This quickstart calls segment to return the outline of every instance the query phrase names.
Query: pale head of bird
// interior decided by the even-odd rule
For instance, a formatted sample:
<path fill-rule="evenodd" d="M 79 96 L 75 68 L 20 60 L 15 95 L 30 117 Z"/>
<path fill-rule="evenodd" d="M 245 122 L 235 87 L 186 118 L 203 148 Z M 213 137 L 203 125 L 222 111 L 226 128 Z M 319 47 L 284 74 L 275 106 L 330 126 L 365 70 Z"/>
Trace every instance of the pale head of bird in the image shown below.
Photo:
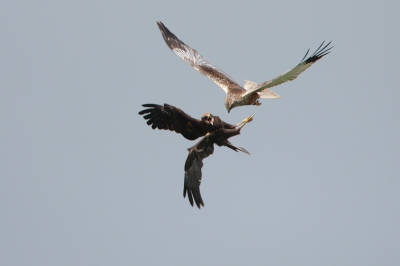
<path fill-rule="evenodd" d="M 235 96 L 229 96 L 231 97 L 226 97 L 225 100 L 225 106 L 228 112 L 229 113 L 231 109 L 236 108 L 234 107 L 240 106 L 242 105 L 239 99 L 239 101 L 238 101 Z"/>
<path fill-rule="evenodd" d="M 235 107 L 234 104 L 235 101 L 234 100 L 232 97 L 226 97 L 225 99 L 225 103 L 224 103 L 226 108 L 228 112 L 229 113 L 231 109 Z"/>
<path fill-rule="evenodd" d="M 201 118 L 201 120 L 205 122 L 206 124 L 210 124 L 213 125 L 214 121 L 214 117 L 213 115 L 209 113 L 205 113 Z"/>

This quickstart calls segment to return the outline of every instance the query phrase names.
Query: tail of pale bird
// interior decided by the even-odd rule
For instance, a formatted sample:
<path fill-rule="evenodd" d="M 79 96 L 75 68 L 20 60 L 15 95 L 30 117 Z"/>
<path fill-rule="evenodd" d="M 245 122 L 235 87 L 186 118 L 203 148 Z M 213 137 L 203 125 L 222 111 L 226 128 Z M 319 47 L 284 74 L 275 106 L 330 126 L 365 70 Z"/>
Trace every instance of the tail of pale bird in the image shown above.
<path fill-rule="evenodd" d="M 272 99 L 281 98 L 281 96 L 269 89 L 266 89 L 260 92 L 258 92 L 258 95 L 261 97 L 259 98 L 266 99 Z"/>

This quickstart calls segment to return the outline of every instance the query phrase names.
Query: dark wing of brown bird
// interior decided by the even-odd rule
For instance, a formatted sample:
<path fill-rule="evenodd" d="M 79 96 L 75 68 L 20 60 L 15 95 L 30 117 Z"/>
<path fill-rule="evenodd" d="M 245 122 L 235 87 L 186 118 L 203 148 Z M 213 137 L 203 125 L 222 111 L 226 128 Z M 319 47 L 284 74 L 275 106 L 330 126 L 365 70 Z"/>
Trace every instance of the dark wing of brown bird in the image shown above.
<path fill-rule="evenodd" d="M 185 138 L 190 140 L 194 140 L 205 135 L 210 129 L 213 125 L 208 124 L 203 121 L 195 119 L 191 117 L 178 108 L 167 104 L 162 105 L 152 104 L 144 104 L 141 106 L 149 108 L 139 112 L 139 115 L 144 115 L 143 118 L 147 120 L 147 124 L 152 126 L 153 129 L 159 128 L 157 129 L 170 130 L 182 134 Z"/>
<path fill-rule="evenodd" d="M 184 168 L 185 172 L 183 196 L 186 197 L 186 193 L 188 194 L 188 198 L 191 205 L 193 206 L 193 198 L 199 209 L 201 204 L 204 208 L 204 203 L 201 196 L 200 191 L 200 187 L 202 175 L 201 169 L 203 166 L 202 160 L 207 157 L 214 153 L 214 134 L 208 134 L 192 147 L 188 149 L 189 153 Z"/>
<path fill-rule="evenodd" d="M 230 76 L 220 69 L 210 63 L 201 55 L 194 49 L 189 46 L 183 42 L 178 38 L 161 22 L 156 22 L 166 43 L 171 50 L 191 66 L 202 74 L 206 76 L 220 86 L 227 94 L 230 88 L 242 88 Z"/>
<path fill-rule="evenodd" d="M 203 166 L 203 160 L 209 156 L 214 153 L 214 144 L 217 140 L 216 137 L 216 133 L 210 133 L 204 137 L 195 145 L 188 149 L 189 153 L 184 168 L 185 172 L 183 196 L 186 197 L 186 193 L 188 194 L 188 198 L 191 205 L 193 206 L 193 199 L 199 209 L 201 208 L 200 205 L 204 207 L 204 203 L 202 199 L 200 191 L 200 187 L 202 176 L 201 170 Z M 243 148 L 234 146 L 225 138 L 219 145 L 228 147 L 237 152 L 241 151 L 250 155 L 248 151 Z"/>

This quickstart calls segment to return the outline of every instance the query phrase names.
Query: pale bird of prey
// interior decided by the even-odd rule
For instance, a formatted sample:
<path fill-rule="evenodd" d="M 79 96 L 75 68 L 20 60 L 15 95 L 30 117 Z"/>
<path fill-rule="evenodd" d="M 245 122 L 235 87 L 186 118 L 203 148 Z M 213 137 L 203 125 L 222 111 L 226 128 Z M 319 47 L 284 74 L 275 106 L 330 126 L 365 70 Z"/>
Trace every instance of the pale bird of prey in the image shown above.
<path fill-rule="evenodd" d="M 192 140 L 203 137 L 198 143 L 188 149 L 189 153 L 185 163 L 184 170 L 185 171 L 184 182 L 183 196 L 188 195 L 189 202 L 193 207 L 194 201 L 199 209 L 204 205 L 200 192 L 200 187 L 202 176 L 201 170 L 203 166 L 203 160 L 214 153 L 214 144 L 221 146 L 225 146 L 237 152 L 240 151 L 249 154 L 244 148 L 234 146 L 228 139 L 239 134 L 242 127 L 253 119 L 252 115 L 236 125 L 229 124 L 221 120 L 220 118 L 209 113 L 204 114 L 200 120 L 191 117 L 178 108 L 167 104 L 162 105 L 152 104 L 143 104 L 142 106 L 148 108 L 139 112 L 147 122 L 149 126 L 151 125 L 153 129 L 168 130 L 181 134 L 187 139 Z"/>
<path fill-rule="evenodd" d="M 156 22 L 166 43 L 171 50 L 195 69 L 212 80 L 226 92 L 225 105 L 228 112 L 233 108 L 245 105 L 262 105 L 257 99 L 270 99 L 282 97 L 270 90 L 270 88 L 295 79 L 303 72 L 321 58 L 330 53 L 330 51 L 333 47 L 328 47 L 331 42 L 323 46 L 325 42 L 323 42 L 315 52 L 306 59 L 309 49 L 299 64 L 292 69 L 275 78 L 260 84 L 251 81 L 245 80 L 243 88 L 232 79 L 229 75 L 210 63 L 194 49 L 189 46 L 180 40 L 161 22 Z"/>

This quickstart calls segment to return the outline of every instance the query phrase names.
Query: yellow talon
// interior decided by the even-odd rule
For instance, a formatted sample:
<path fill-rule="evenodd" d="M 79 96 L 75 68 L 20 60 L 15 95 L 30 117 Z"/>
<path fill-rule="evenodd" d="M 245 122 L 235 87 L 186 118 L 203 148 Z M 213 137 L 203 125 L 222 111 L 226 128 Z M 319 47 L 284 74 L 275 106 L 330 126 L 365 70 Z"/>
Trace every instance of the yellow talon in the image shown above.
<path fill-rule="evenodd" d="M 254 116 L 252 115 L 247 118 L 246 119 L 246 123 L 247 123 L 252 121 Z"/>
<path fill-rule="evenodd" d="M 253 119 L 253 115 L 252 115 L 248 117 L 236 125 L 236 126 L 241 128 L 247 123 L 252 121 Z"/>

